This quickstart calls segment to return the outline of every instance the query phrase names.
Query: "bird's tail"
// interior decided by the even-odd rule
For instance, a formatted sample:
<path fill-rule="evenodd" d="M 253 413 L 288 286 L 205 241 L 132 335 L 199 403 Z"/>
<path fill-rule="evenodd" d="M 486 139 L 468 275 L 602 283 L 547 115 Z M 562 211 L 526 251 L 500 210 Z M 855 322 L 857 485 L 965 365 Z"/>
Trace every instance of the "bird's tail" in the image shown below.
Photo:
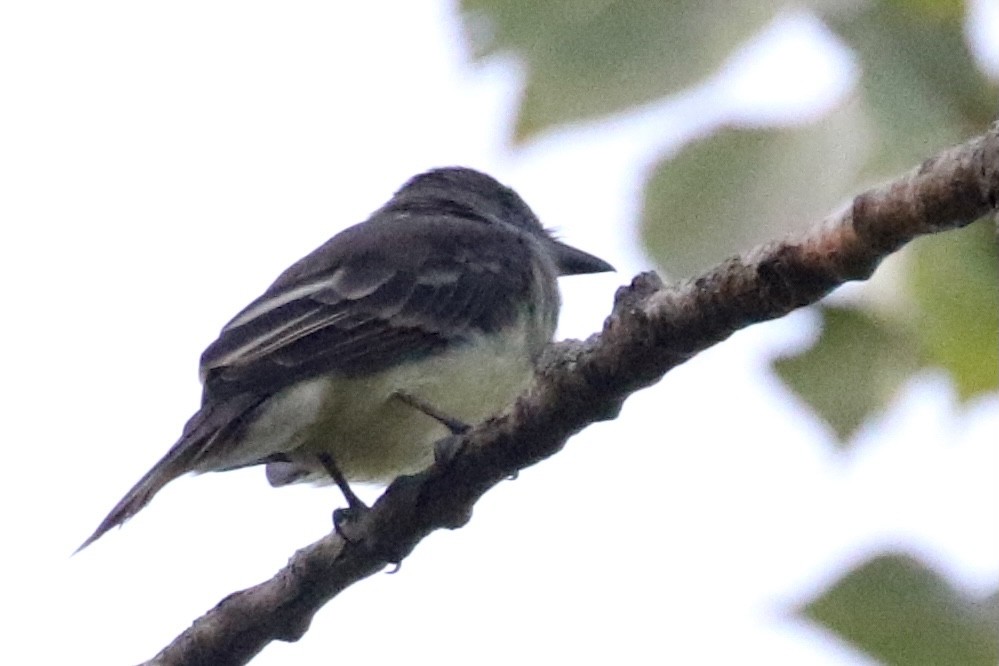
<path fill-rule="evenodd" d="M 260 398 L 244 395 L 213 406 L 206 405 L 188 421 L 181 437 L 173 446 L 124 496 L 104 519 L 90 537 L 85 540 L 75 552 L 81 551 L 114 527 L 121 525 L 147 505 L 156 493 L 171 481 L 191 471 L 205 471 L 224 468 L 224 465 L 214 465 L 215 461 L 225 457 L 225 449 L 238 439 L 235 435 L 249 412 L 261 402 Z"/>
<path fill-rule="evenodd" d="M 126 494 L 115 506 L 99 525 L 92 535 L 85 540 L 75 552 L 79 552 L 88 546 L 114 527 L 121 525 L 147 505 L 154 495 L 169 482 L 189 471 L 188 462 L 183 454 L 186 448 L 179 446 L 186 442 L 183 437 L 178 443 L 145 474 Z"/>

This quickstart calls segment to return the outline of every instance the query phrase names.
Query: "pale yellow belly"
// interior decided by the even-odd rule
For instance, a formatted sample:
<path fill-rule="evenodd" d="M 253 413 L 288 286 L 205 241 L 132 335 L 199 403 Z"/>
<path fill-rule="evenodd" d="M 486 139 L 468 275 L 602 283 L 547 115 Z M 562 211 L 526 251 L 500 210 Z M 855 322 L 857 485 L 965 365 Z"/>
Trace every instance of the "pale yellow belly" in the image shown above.
<path fill-rule="evenodd" d="M 296 481 L 328 481 L 316 457 L 319 452 L 329 453 L 345 476 L 351 481 L 387 483 L 397 476 L 422 470 L 433 461 L 433 443 L 449 433 L 438 421 L 394 397 L 401 390 L 433 406 L 442 413 L 472 425 L 505 409 L 528 384 L 534 370 L 525 350 L 522 330 L 503 338 L 465 347 L 418 362 L 411 362 L 367 378 L 322 377 L 303 382 L 274 396 L 248 431 L 245 450 L 261 458 L 280 451 L 300 470 L 310 472 Z"/>

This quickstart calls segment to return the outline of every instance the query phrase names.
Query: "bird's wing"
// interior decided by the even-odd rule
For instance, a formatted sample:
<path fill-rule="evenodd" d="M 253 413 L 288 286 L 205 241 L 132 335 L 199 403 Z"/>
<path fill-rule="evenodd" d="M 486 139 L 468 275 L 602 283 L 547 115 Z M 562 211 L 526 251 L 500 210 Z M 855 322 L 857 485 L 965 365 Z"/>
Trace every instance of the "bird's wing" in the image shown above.
<path fill-rule="evenodd" d="M 366 223 L 339 235 L 287 271 L 269 290 L 230 321 L 203 355 L 201 363 L 206 403 L 245 393 L 268 396 L 298 381 L 332 372 L 347 376 L 375 372 L 404 360 L 419 358 L 452 342 L 459 342 L 476 331 L 491 332 L 518 316 L 517 303 L 526 298 L 531 286 L 532 254 L 525 240 L 505 229 L 471 220 L 418 215 L 392 224 Z"/>

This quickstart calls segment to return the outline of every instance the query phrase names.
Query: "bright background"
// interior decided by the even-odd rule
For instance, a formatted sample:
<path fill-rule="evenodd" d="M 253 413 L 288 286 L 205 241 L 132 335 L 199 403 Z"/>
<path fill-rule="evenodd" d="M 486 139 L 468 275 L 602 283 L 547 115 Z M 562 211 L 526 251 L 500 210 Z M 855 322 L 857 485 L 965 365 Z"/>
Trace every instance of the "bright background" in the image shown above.
<path fill-rule="evenodd" d="M 750 119 L 814 114 L 841 99 L 855 76 L 848 55 L 806 14 L 787 14 L 732 60 L 721 75 L 688 95 L 620 116 L 551 133 L 521 148 L 507 145 L 522 74 L 512 59 L 470 67 L 453 3 L 338 3 L 36 2 L 0 5 L 0 266 L 4 304 L 4 480 L 0 487 L 4 525 L 0 663 L 132 663 L 147 659 L 225 595 L 271 576 L 296 549 L 324 535 L 340 499 L 332 489 L 269 489 L 260 469 L 178 480 L 130 523 L 75 557 L 69 556 L 124 492 L 165 452 L 198 404 L 197 358 L 222 325 L 293 260 L 378 207 L 408 176 L 434 166 L 461 164 L 486 170 L 516 189 L 563 238 L 616 264 L 619 274 L 565 279 L 561 337 L 584 337 L 599 328 L 617 286 L 649 265 L 634 240 L 642 176 L 652 161 L 713 121 L 719 103 L 738 99 Z M 890 546 L 916 553 L 968 594 L 989 594 L 999 578 L 999 402 L 993 397 L 959 409 L 945 375 L 921 374 L 848 453 L 836 453 L 832 434 L 767 373 L 766 358 L 806 344 L 816 332 L 808 312 L 739 333 L 629 400 L 620 419 L 586 429 L 558 455 L 485 496 L 467 528 L 428 537 L 395 575 L 377 575 L 351 588 L 323 610 L 302 642 L 268 647 L 254 664 L 389 663 L 403 659 L 440 664 L 542 662 L 868 664 L 872 660 L 793 616 L 792 610 L 866 557 Z M 981 0 L 969 24 L 993 70 L 999 68 L 997 2 Z"/>

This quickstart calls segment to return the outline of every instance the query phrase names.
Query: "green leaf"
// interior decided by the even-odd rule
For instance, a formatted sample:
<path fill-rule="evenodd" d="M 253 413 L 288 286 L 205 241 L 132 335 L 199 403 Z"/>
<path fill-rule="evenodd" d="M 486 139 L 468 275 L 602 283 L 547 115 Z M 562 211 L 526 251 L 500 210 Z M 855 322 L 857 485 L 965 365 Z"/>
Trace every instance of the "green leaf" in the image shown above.
<path fill-rule="evenodd" d="M 963 32 L 964 3 L 953 0 L 883 0 L 855 5 L 853 10 L 845 12 L 829 11 L 825 17 L 826 23 L 857 53 L 861 68 L 861 95 L 875 125 L 877 148 L 866 171 L 868 179 L 889 176 L 920 161 L 941 148 L 981 132 L 994 117 L 999 104 L 999 89 L 977 66 L 971 55 Z"/>
<path fill-rule="evenodd" d="M 662 97 L 692 84 L 715 70 L 736 46 L 772 19 L 783 3 L 776 0 L 756 0 L 732 3 L 721 0 L 644 0 L 628 2 L 605 0 L 462 0 L 462 12 L 467 36 L 478 58 L 511 51 L 522 58 L 527 67 L 527 83 L 517 122 L 516 139 L 521 140 L 552 125 L 600 116 Z"/>
<path fill-rule="evenodd" d="M 917 342 L 906 327 L 897 325 L 862 310 L 821 305 L 822 331 L 815 345 L 800 354 L 775 360 L 773 366 L 782 380 L 832 426 L 841 442 L 846 442 L 867 417 L 884 409 L 902 384 L 917 369 L 918 351 Z"/>
<path fill-rule="evenodd" d="M 965 229 L 922 239 L 913 244 L 909 285 L 916 303 L 915 323 L 922 359 L 925 364 L 944 368 L 954 380 L 959 398 L 963 400 L 999 388 L 999 256 L 993 223 L 984 220 Z"/>
<path fill-rule="evenodd" d="M 826 592 L 800 609 L 799 613 L 830 629 L 885 664 L 903 666 L 995 666 L 999 657 L 999 633 L 995 624 L 997 596 L 982 600 L 970 599 L 954 589 L 937 574 L 913 558 L 900 554 L 885 554 L 875 558 L 849 573 Z"/>
<path fill-rule="evenodd" d="M 664 270 L 674 275 L 689 275 L 712 265 L 730 255 L 785 234 L 789 228 L 802 227 L 832 211 L 850 192 L 857 173 L 866 159 L 869 143 L 864 117 L 856 104 L 845 105 L 814 124 L 785 130 L 726 129 L 690 145 L 655 168 L 647 184 L 641 224 L 642 242 Z"/>

